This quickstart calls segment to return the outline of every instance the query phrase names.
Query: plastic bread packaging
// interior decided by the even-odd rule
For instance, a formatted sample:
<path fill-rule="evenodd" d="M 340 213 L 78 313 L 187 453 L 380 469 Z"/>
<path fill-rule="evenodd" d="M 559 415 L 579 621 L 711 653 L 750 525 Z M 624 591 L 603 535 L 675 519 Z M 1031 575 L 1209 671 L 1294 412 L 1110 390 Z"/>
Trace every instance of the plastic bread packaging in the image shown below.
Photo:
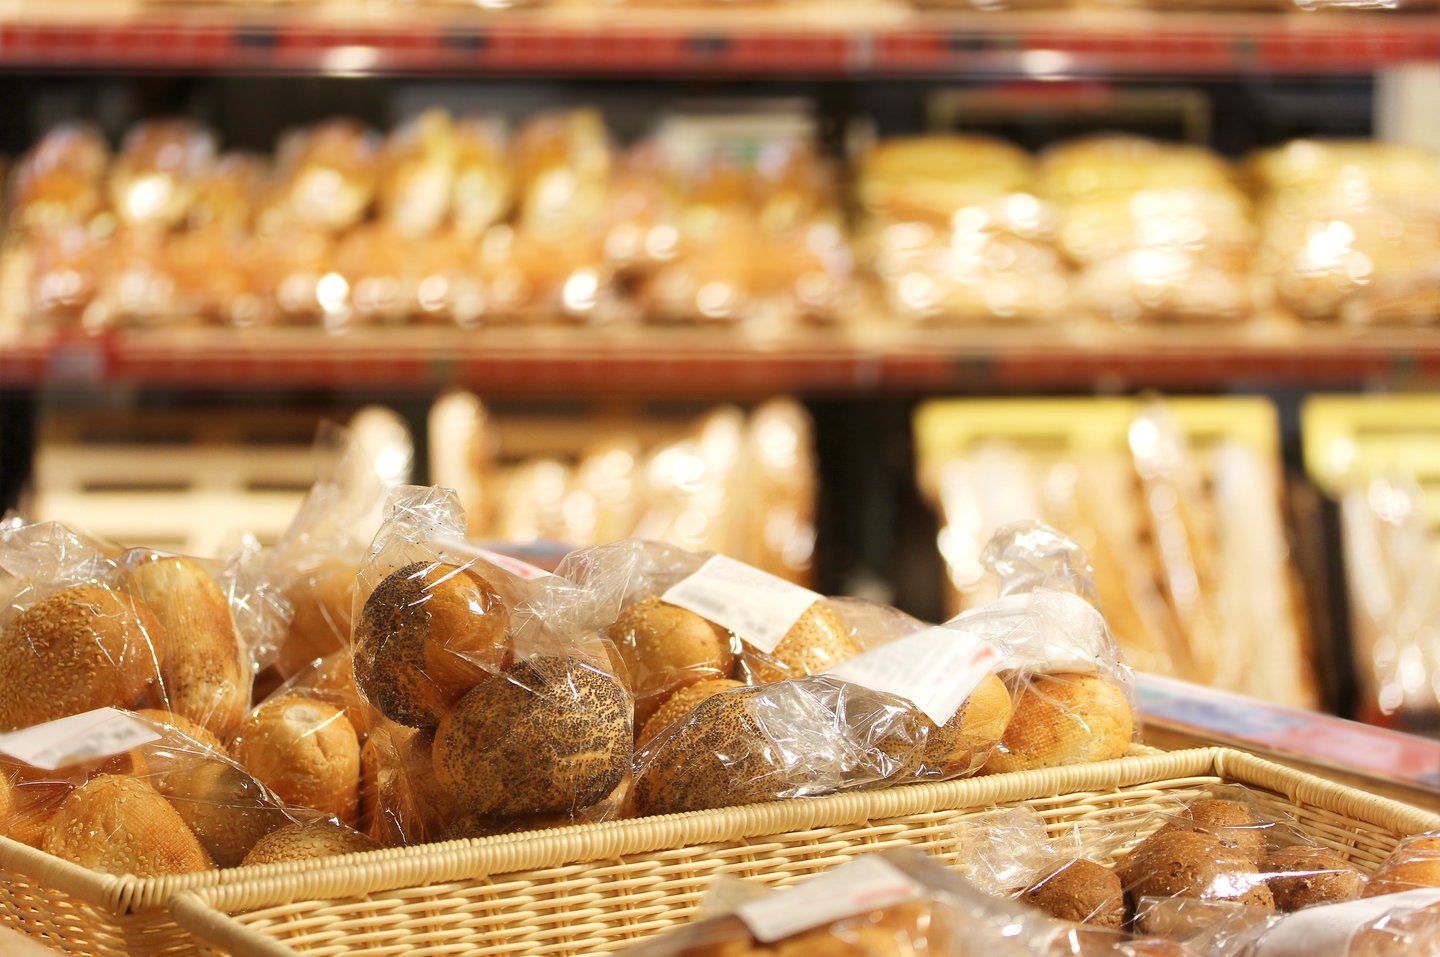
<path fill-rule="evenodd" d="M 913 850 L 901 849 L 861 855 L 787 889 L 766 894 L 731 894 L 732 909 L 670 931 L 623 952 L 634 957 L 706 957 L 719 954 L 773 957 L 818 954 L 852 957 L 962 957 L 980 953 L 1002 957 L 1109 957 L 1200 957 L 1195 953 L 1171 942 L 1133 939 L 1127 935 L 1065 925 L 1025 906 L 985 894 L 937 862 Z"/>
<path fill-rule="evenodd" d="M 459 152 L 459 146 L 454 121 L 443 109 L 431 109 L 392 131 L 387 139 L 382 155 L 383 172 L 380 178 L 377 194 L 377 215 L 402 236 L 412 239 L 430 235 L 437 231 L 450 213 Z"/>
<path fill-rule="evenodd" d="M 61 325 L 75 325 L 100 328 L 103 318 L 92 308 L 99 290 L 108 254 L 105 237 L 98 237 L 82 225 L 58 226 L 31 236 L 27 240 L 30 262 L 26 300 L 26 318 L 28 322 Z"/>
<path fill-rule="evenodd" d="M 457 147 L 456 168 L 452 186 L 451 210 L 455 232 L 464 237 L 475 239 L 508 215 L 515 198 L 515 178 L 503 129 L 497 120 L 475 117 L 457 121 L 455 131 Z"/>
<path fill-rule="evenodd" d="M 161 674 L 168 642 L 155 611 L 131 590 L 125 568 L 111 557 L 107 548 L 57 523 L 28 524 L 15 518 L 0 525 L 0 583 L 4 601 L 0 624 L 0 732 L 11 731 L 103 707 L 166 707 L 167 701 Z"/>
<path fill-rule="evenodd" d="M 1440 697 L 1430 681 L 1407 679 L 1400 662 L 1414 662 L 1432 677 L 1440 667 L 1424 630 L 1409 623 L 1432 620 L 1433 592 L 1424 585 L 1435 566 L 1422 491 L 1413 480 L 1384 477 L 1347 489 L 1340 501 L 1347 588 L 1351 600 L 1354 666 L 1360 692 L 1362 713 L 1375 717 L 1425 715 L 1440 709 Z"/>
<path fill-rule="evenodd" d="M 274 834 L 307 822 L 315 829 L 340 830 L 339 823 L 286 804 L 237 762 L 219 739 L 194 723 L 165 710 L 128 711 L 103 708 L 0 737 L 0 790 L 7 787 L 13 810 L 8 818 L 0 813 L 0 833 L 81 865 L 106 873 L 152 877 L 248 864 L 257 845 Z"/>
<path fill-rule="evenodd" d="M 1364 874 L 1340 853 L 1313 840 L 1286 811 L 1267 805 L 1245 787 L 1213 786 L 1206 795 L 1157 814 L 1139 830 L 1148 836 L 1116 857 L 1115 871 L 1122 881 L 1135 930 L 1180 939 L 1192 939 L 1205 934 L 1222 937 L 1235 933 L 1237 926 L 1260 923 L 1262 915 L 1294 912 L 1356 900 L 1371 889 Z"/>
<path fill-rule="evenodd" d="M 513 152 L 517 181 L 518 213 L 516 226 L 519 231 L 552 239 L 591 230 L 602 218 L 613 163 L 612 150 L 602 117 L 595 111 L 585 109 L 538 115 L 527 122 L 516 135 Z"/>
<path fill-rule="evenodd" d="M 817 465 L 815 458 L 812 421 L 804 406 L 792 399 L 771 399 L 754 409 L 748 418 L 742 462 L 736 474 L 739 485 L 739 521 L 744 529 L 738 539 L 751 545 L 740 553 L 753 566 L 797 583 L 806 585 L 811 577 L 816 534 Z"/>
<path fill-rule="evenodd" d="M 676 172 L 667 160 L 659 143 L 646 140 L 625 153 L 609 186 L 610 217 L 605 227 L 604 254 L 619 275 L 627 279 L 646 275 L 675 258 L 678 252 L 684 192 Z"/>
<path fill-rule="evenodd" d="M 373 132 L 351 120 L 333 119 L 308 129 L 292 133 L 283 138 L 277 150 L 277 168 L 283 183 L 284 213 L 302 227 L 332 234 L 356 224 L 368 212 L 376 192 L 380 171 L 380 138 Z"/>
<path fill-rule="evenodd" d="M 353 431 L 331 423 L 322 423 L 316 441 L 317 478 L 288 527 L 269 554 L 266 575 L 284 593 L 293 610 L 290 626 L 269 654 L 256 656 L 261 667 L 272 666 L 280 680 L 292 677 L 318 659 L 349 649 L 356 577 L 383 518 L 389 490 L 371 454 Z M 414 451 L 392 444 L 385 454 L 407 464 Z"/>
<path fill-rule="evenodd" d="M 994 565 L 1017 593 L 941 627 L 929 628 L 891 608 L 857 600 L 829 599 L 764 577 L 730 559 L 712 558 L 686 577 L 646 602 L 624 601 L 615 644 L 650 668 L 658 658 L 635 649 L 657 643 L 653 621 L 661 615 L 683 619 L 695 608 L 695 632 L 712 651 L 720 646 L 725 621 L 740 635 L 740 687 L 711 676 L 725 671 L 723 657 L 704 660 L 705 674 L 694 651 L 680 653 L 681 678 L 665 673 L 655 684 L 679 690 L 656 692 L 636 681 L 638 714 L 644 717 L 651 699 L 660 702 L 648 721 L 641 721 L 635 788 L 636 810 L 643 814 L 722 806 L 918 780 L 952 778 L 1010 764 L 1033 767 L 1118 757 L 1133 744 L 1134 725 L 1128 675 L 1098 613 L 1085 600 L 1053 587 L 1077 579 L 1075 547 L 1049 530 L 1026 527 L 996 541 Z M 1018 592 L 1032 572 L 1051 587 Z"/>
<path fill-rule="evenodd" d="M 452 804 L 453 819 L 428 822 L 447 836 L 468 836 L 582 820 L 611 812 L 618 804 L 628 777 L 632 747 L 633 708 L 607 642 L 572 611 L 578 604 L 569 582 L 501 559 L 465 542 L 465 516 L 449 490 L 402 487 L 392 494 L 389 510 L 357 579 L 352 650 L 356 688 L 378 716 L 372 720 L 372 739 L 380 717 L 404 730 L 388 737 L 410 746 L 404 751 L 378 743 L 372 754 L 376 773 L 384 773 L 388 756 L 414 757 L 400 771 L 414 770 L 410 790 L 437 786 Z M 371 809 L 371 832 L 399 834 L 408 841 L 416 828 L 398 818 L 406 802 Z M 391 818 L 377 825 L 376 814 Z"/>
<path fill-rule="evenodd" d="M 188 216 L 199 179 L 215 164 L 217 149 L 215 135 L 186 120 L 172 119 L 141 123 L 130 129 L 110 169 L 109 193 L 112 206 L 121 223 L 133 229 L 168 229 L 180 224 Z"/>
<path fill-rule="evenodd" d="M 1096 604 L 1093 574 L 1083 548 L 1043 523 L 1031 521 L 1006 526 L 997 531 L 980 556 L 984 565 L 1000 582 L 1000 599 L 952 619 L 944 626 L 964 633 L 1001 652 L 995 668 L 1010 691 L 1014 708 L 1003 735 L 983 769 L 984 773 L 1041 768 L 1121 757 L 1134 742 L 1139 732 L 1132 673 Z"/>
<path fill-rule="evenodd" d="M 9 223 L 16 233 L 33 236 L 68 227 L 85 226 L 105 205 L 104 178 L 111 158 L 108 146 L 98 131 L 89 125 L 70 123 L 52 127 L 13 167 L 9 195 Z"/>

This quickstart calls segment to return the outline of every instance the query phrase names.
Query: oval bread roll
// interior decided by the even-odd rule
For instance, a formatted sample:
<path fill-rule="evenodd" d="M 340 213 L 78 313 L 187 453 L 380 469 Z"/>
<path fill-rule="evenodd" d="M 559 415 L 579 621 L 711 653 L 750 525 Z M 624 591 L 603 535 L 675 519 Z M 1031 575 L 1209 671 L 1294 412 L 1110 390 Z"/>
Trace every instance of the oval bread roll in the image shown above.
<path fill-rule="evenodd" d="M 1192 822 L 1197 828 L 1210 834 L 1226 847 L 1253 861 L 1258 861 L 1265 854 L 1267 845 L 1266 834 L 1269 829 L 1256 817 L 1251 807 L 1245 803 L 1221 799 L 1202 799 L 1190 803 L 1180 815 L 1181 819 L 1165 824 L 1161 831 L 1194 830 L 1185 822 Z"/>
<path fill-rule="evenodd" d="M 233 733 L 248 709 L 252 684 L 246 654 L 235 629 L 226 597 L 215 579 L 198 564 L 182 557 L 144 557 L 133 564 L 129 572 L 137 595 L 154 611 L 162 632 L 161 673 L 169 709 L 204 726 L 223 739 Z"/>
<path fill-rule="evenodd" d="M 695 613 L 652 597 L 627 606 L 607 631 L 624 664 L 635 703 L 636 726 L 644 724 L 671 694 L 686 686 L 727 676 L 735 663 L 729 632 Z"/>
<path fill-rule="evenodd" d="M 1259 868 L 1272 892 L 1278 911 L 1289 912 L 1316 904 L 1344 902 L 1358 897 L 1364 885 L 1364 876 L 1356 867 L 1334 853 L 1322 848 L 1303 845 L 1295 845 L 1272 851 L 1262 859 Z"/>
<path fill-rule="evenodd" d="M 742 682 L 726 678 L 717 678 L 692 684 L 678 690 L 665 701 L 644 724 L 636 743 L 636 749 L 642 748 L 672 724 L 683 719 L 696 707 L 711 696 L 725 690 L 744 686 Z"/>
<path fill-rule="evenodd" d="M 1131 745 L 1133 734 L 1133 715 L 1120 687 L 1098 675 L 1068 673 L 1038 676 L 1016 696 L 1014 711 L 999 745 L 981 770 L 991 773 L 1051 767 L 1106 760 L 1123 756 Z"/>
<path fill-rule="evenodd" d="M 382 844 L 393 846 L 423 843 L 437 839 L 449 822 L 458 814 L 455 803 L 436 775 L 433 760 L 434 729 L 411 729 L 382 719 L 376 726 L 362 751 L 362 822 L 367 834 Z"/>
<path fill-rule="evenodd" d="M 416 562 L 395 571 L 380 582 L 365 603 L 354 628 L 354 677 L 361 694 L 387 718 L 410 727 L 432 727 L 462 695 L 505 665 L 510 654 L 508 608 L 488 581 L 469 569 L 445 564 Z"/>
<path fill-rule="evenodd" d="M 923 757 L 925 767 L 947 778 L 970 773 L 980 768 L 1003 736 L 1012 716 L 1012 702 L 1008 689 L 997 676 L 991 674 L 984 677 L 953 717 L 940 727 L 921 714 L 927 732 Z"/>
<path fill-rule="evenodd" d="M 154 770 L 149 779 L 161 795 L 168 801 L 219 867 L 237 867 L 260 838 L 290 821 L 284 812 L 254 778 L 230 761 L 223 751 L 208 753 L 199 750 L 167 753 L 168 760 L 156 760 Z"/>
<path fill-rule="evenodd" d="M 1415 836 L 1405 840 L 1371 877 L 1363 896 L 1369 897 L 1430 887 L 1440 887 L 1440 832 Z"/>
<path fill-rule="evenodd" d="M 81 866 L 106 873 L 154 877 L 208 870 L 214 866 L 194 835 L 170 804 L 146 782 L 130 777 L 99 775 L 74 791 L 64 800 L 50 824 L 44 839 L 44 850 Z"/>
<path fill-rule="evenodd" d="M 577 811 L 603 800 L 625 777 L 632 755 L 633 724 L 628 698 L 616 680 L 575 659 L 543 656 L 517 662 L 501 675 L 477 686 L 447 714 L 436 731 L 433 756 L 437 777 L 464 812 L 509 816 Z"/>
<path fill-rule="evenodd" d="M 127 593 L 95 584 L 69 587 L 42 600 L 16 615 L 0 634 L 0 731 L 10 731 L 107 706 L 132 708 L 159 682 L 156 642 L 161 628 L 148 606 Z"/>
<path fill-rule="evenodd" d="M 12 783 L 8 774 L 0 768 L 0 835 L 8 835 L 11 817 L 16 811 L 16 803 L 15 787 Z"/>
<path fill-rule="evenodd" d="M 1209 834 L 1197 831 L 1173 831 L 1153 834 L 1130 851 L 1116 866 L 1116 871 L 1132 904 L 1143 897 L 1183 897 L 1210 900 L 1228 900 L 1266 910 L 1274 910 L 1273 895 L 1254 863 L 1225 846 Z M 1148 926 L 1144 915 L 1139 915 L 1140 929 L 1146 933 L 1161 932 L 1163 928 Z"/>
<path fill-rule="evenodd" d="M 1125 899 L 1120 879 L 1113 871 L 1089 860 L 1076 859 L 1050 871 L 1021 895 L 1021 900 L 1059 919 L 1120 930 L 1126 921 Z"/>
<path fill-rule="evenodd" d="M 276 666 L 281 675 L 288 678 L 312 662 L 348 648 L 351 639 L 352 607 L 357 581 L 357 569 L 349 563 L 331 562 L 310 570 L 299 577 L 284 592 L 293 609 L 293 616 L 285 638 L 280 646 Z"/>
<path fill-rule="evenodd" d="M 315 859 L 379 849 L 381 845 L 365 834 L 327 819 L 319 819 L 309 822 L 288 824 L 273 831 L 258 841 L 243 862 L 243 866 Z"/>
<path fill-rule="evenodd" d="M 749 645 L 744 645 L 743 664 L 756 684 L 816 674 L 859 654 L 861 650 L 853 641 L 845 624 L 825 602 L 817 601 L 809 607 L 784 636 L 774 650 L 768 655 Z"/>
<path fill-rule="evenodd" d="M 234 755 L 243 767 L 287 804 L 318 810 L 352 826 L 358 821 L 360 746 L 353 727 L 340 710 L 325 702 L 296 694 L 288 694 L 261 704 L 245 719 L 233 746 Z"/>

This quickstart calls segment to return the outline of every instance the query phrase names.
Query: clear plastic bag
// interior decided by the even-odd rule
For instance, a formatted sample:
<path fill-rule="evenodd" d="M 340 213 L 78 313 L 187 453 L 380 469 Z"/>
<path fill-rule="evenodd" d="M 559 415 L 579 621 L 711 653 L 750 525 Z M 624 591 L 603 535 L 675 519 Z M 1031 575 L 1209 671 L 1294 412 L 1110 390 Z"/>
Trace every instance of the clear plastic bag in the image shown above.
<path fill-rule="evenodd" d="M 15 164 L 9 194 L 9 221 L 13 230 L 32 237 L 73 227 L 84 227 L 104 206 L 104 179 L 110 160 L 109 148 L 98 131 L 89 125 L 69 123 L 53 127 Z"/>
<path fill-rule="evenodd" d="M 110 169 L 109 192 L 112 207 L 121 222 L 132 229 L 161 230 L 172 228 L 187 218 L 201 178 L 215 165 L 216 140 L 213 134 L 186 120 L 165 120 L 142 123 L 130 129 Z"/>

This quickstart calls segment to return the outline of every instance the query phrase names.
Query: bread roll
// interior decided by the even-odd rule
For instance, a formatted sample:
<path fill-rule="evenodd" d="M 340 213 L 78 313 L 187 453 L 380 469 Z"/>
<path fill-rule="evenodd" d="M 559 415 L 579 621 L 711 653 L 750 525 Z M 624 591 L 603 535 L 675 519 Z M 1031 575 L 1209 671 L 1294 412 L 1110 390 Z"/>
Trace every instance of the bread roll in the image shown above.
<path fill-rule="evenodd" d="M 683 719 L 697 706 L 712 695 L 731 688 L 744 687 L 742 682 L 726 678 L 718 678 L 701 681 L 684 687 L 670 695 L 645 723 L 636 742 L 636 749 L 642 748 L 670 725 Z"/>
<path fill-rule="evenodd" d="M 318 810 L 352 826 L 358 822 L 360 746 L 353 727 L 341 711 L 326 702 L 296 694 L 287 694 L 259 705 L 244 721 L 232 749 L 241 765 L 288 804 Z"/>
<path fill-rule="evenodd" d="M 1272 851 L 1263 858 L 1259 866 L 1273 895 L 1277 910 L 1287 912 L 1316 904 L 1344 902 L 1358 897 L 1364 885 L 1364 877 L 1354 865 L 1326 849 L 1301 844 Z"/>
<path fill-rule="evenodd" d="M 433 759 L 434 729 L 411 729 L 386 720 L 376 725 L 362 752 L 362 824 L 366 833 L 380 843 L 391 846 L 424 843 L 438 839 L 449 822 L 458 816 L 457 804 L 435 774 Z"/>
<path fill-rule="evenodd" d="M 1119 877 L 1109 869 L 1089 860 L 1078 859 L 1051 870 L 1022 894 L 1021 900 L 1059 919 L 1117 929 L 1124 927 L 1126 913 L 1123 889 Z"/>
<path fill-rule="evenodd" d="M 242 863 L 247 866 L 314 859 L 380 849 L 381 845 L 371 838 L 349 827 L 322 818 L 311 822 L 291 823 L 276 829 L 258 841 Z"/>
<path fill-rule="evenodd" d="M 727 676 L 733 666 L 734 656 L 729 632 L 695 613 L 652 597 L 627 606 L 608 630 L 608 635 L 618 651 L 627 671 L 630 690 L 635 700 L 635 719 L 637 726 L 646 723 L 671 694 L 688 685 Z"/>
<path fill-rule="evenodd" d="M 1273 895 L 1254 864 L 1207 833 L 1196 831 L 1155 832 L 1117 863 L 1116 870 L 1132 906 L 1142 897 L 1181 897 L 1208 900 L 1227 900 L 1267 910 L 1274 910 Z M 1146 933 L 1160 932 L 1144 914 L 1136 914 L 1140 929 Z"/>
<path fill-rule="evenodd" d="M 355 627 L 354 670 L 356 684 L 365 698 L 388 718 L 411 727 L 433 727 L 462 695 L 505 665 L 510 654 L 508 609 L 490 583 L 472 570 L 445 564 L 416 562 L 394 572 L 381 581 L 365 603 Z"/>
<path fill-rule="evenodd" d="M 629 701 L 617 681 L 578 660 L 544 656 L 519 662 L 469 692 L 441 722 L 436 732 L 433 756 L 437 776 L 465 813 L 487 813 L 502 816 L 578 811 L 604 799 L 624 778 L 631 760 L 633 727 Z"/>
<path fill-rule="evenodd" d="M 266 793 L 258 781 L 235 764 L 222 748 L 209 752 L 202 748 L 190 749 L 168 749 L 154 756 L 149 781 L 172 806 L 219 867 L 237 866 L 260 838 L 290 821 L 273 797 Z"/>
<path fill-rule="evenodd" d="M 0 768 L 0 835 L 8 836 L 10 819 L 16 810 L 15 786 L 11 782 L 9 775 Z"/>
<path fill-rule="evenodd" d="M 0 635 L 0 731 L 9 731 L 107 706 L 129 708 L 138 705 L 148 690 L 158 686 L 158 658 L 153 643 L 161 628 L 148 606 L 127 593 L 89 584 L 69 587 L 38 602 L 13 617 Z"/>
<path fill-rule="evenodd" d="M 1012 715 L 1012 702 L 1007 688 L 999 678 L 992 674 L 982 680 L 953 717 L 939 728 L 922 715 L 927 731 L 923 758 L 926 768 L 944 777 L 952 777 L 972 772 L 982 765 L 1004 734 Z"/>
<path fill-rule="evenodd" d="M 1266 833 L 1269 829 L 1258 820 L 1250 806 L 1242 802 L 1219 799 L 1205 799 L 1191 802 L 1180 815 L 1181 820 L 1168 823 L 1161 830 L 1192 830 L 1186 822 L 1192 822 L 1198 828 L 1211 834 L 1223 845 L 1251 861 L 1258 862 L 1266 853 Z"/>
<path fill-rule="evenodd" d="M 1371 897 L 1389 893 L 1397 893 L 1427 887 L 1440 887 L 1440 833 L 1431 833 L 1413 837 L 1402 842 L 1398 848 L 1372 876 L 1362 896 Z"/>
<path fill-rule="evenodd" d="M 1016 697 L 1013 715 L 998 746 L 982 770 L 991 773 L 1050 767 L 1106 760 L 1123 756 L 1131 745 L 1134 726 L 1130 706 L 1119 686 L 1099 675 L 1069 674 L 1038 676 Z"/>
<path fill-rule="evenodd" d="M 347 648 L 351 640 L 352 606 L 356 586 L 357 569 L 349 563 L 331 562 L 320 566 L 305 573 L 285 589 L 285 595 L 292 605 L 293 616 L 285 638 L 280 645 L 276 668 L 284 677 L 290 677 L 315 660 Z"/>
<path fill-rule="evenodd" d="M 138 710 L 136 714 L 154 723 L 173 730 L 201 744 L 217 753 L 223 755 L 228 753 L 223 743 L 207 728 L 185 717 L 163 709 L 147 709 Z"/>
<path fill-rule="evenodd" d="M 59 808 L 46 833 L 43 848 L 47 852 L 93 870 L 111 874 L 132 874 L 141 878 L 210 870 L 214 865 L 198 841 L 171 805 L 146 782 L 130 777 L 100 775 L 73 791 Z"/>
<path fill-rule="evenodd" d="M 767 655 L 748 645 L 744 646 L 744 665 L 756 684 L 815 674 L 859 654 L 861 650 L 853 641 L 845 624 L 825 602 L 818 601 L 809 607 L 779 642 L 773 653 Z"/>
<path fill-rule="evenodd" d="M 251 679 L 245 651 L 235 630 L 226 596 L 214 579 L 199 565 L 187 558 L 143 556 L 129 569 L 136 595 L 152 609 L 161 627 L 161 673 L 170 710 L 203 725 L 223 739 L 233 733 L 249 706 Z"/>

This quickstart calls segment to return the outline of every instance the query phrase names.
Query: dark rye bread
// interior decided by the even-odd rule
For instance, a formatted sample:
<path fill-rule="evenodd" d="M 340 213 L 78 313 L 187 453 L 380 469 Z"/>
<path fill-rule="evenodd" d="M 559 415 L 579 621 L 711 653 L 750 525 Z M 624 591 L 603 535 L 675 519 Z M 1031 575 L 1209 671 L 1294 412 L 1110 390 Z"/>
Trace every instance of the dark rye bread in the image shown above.
<path fill-rule="evenodd" d="M 473 689 L 442 719 L 436 732 L 433 755 L 436 776 L 465 812 L 511 816 L 580 810 L 607 797 L 628 771 L 632 753 L 632 713 L 628 695 L 614 679 L 581 661 L 564 657 L 541 656 L 516 663 Z"/>
<path fill-rule="evenodd" d="M 1124 894 L 1119 877 L 1111 870 L 1089 860 L 1077 859 L 1052 870 L 1024 892 L 1020 900 L 1059 919 L 1115 929 L 1123 928 L 1126 918 Z"/>
<path fill-rule="evenodd" d="M 438 563 L 415 562 L 384 577 L 367 600 L 355 625 L 353 656 L 355 683 L 367 700 L 389 719 L 414 728 L 433 727 L 458 698 L 505 664 L 509 654 L 509 610 L 489 582 L 469 569 Z"/>

